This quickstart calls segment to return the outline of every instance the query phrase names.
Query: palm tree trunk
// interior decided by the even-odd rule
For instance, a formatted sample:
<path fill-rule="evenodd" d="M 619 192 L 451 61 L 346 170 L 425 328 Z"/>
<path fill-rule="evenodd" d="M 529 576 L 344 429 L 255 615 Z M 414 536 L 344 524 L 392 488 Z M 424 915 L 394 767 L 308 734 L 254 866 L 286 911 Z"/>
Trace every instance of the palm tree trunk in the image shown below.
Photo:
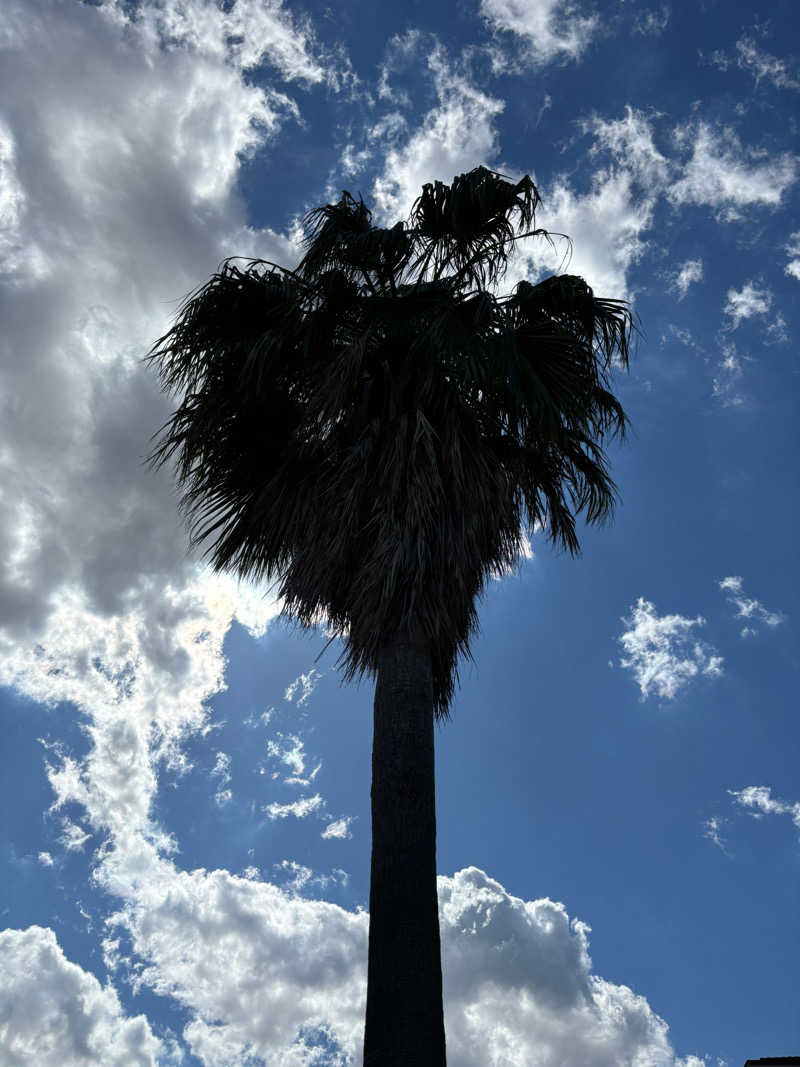
<path fill-rule="evenodd" d="M 436 882 L 436 851 L 433 692 L 430 648 L 422 639 L 405 636 L 389 642 L 381 652 L 375 693 L 372 768 L 372 842 L 367 1006 L 363 1067 L 446 1067 L 442 993 L 442 978 Z"/>

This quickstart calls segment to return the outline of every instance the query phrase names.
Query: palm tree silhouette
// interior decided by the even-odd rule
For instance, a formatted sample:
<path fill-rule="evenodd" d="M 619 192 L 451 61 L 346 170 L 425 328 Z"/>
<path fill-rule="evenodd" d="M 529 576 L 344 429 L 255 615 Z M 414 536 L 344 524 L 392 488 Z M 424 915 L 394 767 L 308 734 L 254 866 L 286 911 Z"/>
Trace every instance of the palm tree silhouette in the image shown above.
<path fill-rule="evenodd" d="M 529 176 L 516 183 L 481 166 L 446 183 L 425 184 L 406 222 L 377 227 L 362 199 L 349 195 L 309 213 L 304 220 L 305 255 L 295 271 L 263 260 L 225 261 L 210 281 L 185 299 L 172 328 L 149 352 L 166 390 L 180 394 L 180 403 L 160 433 L 150 459 L 156 467 L 173 460 L 193 545 L 204 545 L 214 567 L 275 582 L 286 613 L 308 626 L 324 621 L 342 641 L 345 677 L 375 676 L 369 953 L 364 1067 L 443 1067 L 445 1051 L 435 855 L 434 720 L 448 718 L 460 654 L 467 655 L 477 624 L 476 604 L 489 576 L 517 562 L 525 530 L 540 524 L 555 544 L 577 553 L 576 515 L 594 523 L 609 518 L 617 496 L 603 447 L 606 438 L 624 433 L 628 419 L 608 385 L 613 360 L 626 367 L 634 322 L 625 302 L 597 298 L 581 278 L 565 275 L 517 285 L 509 296 L 495 293 L 514 245 L 522 237 L 551 237 L 533 225 L 540 197 Z"/>

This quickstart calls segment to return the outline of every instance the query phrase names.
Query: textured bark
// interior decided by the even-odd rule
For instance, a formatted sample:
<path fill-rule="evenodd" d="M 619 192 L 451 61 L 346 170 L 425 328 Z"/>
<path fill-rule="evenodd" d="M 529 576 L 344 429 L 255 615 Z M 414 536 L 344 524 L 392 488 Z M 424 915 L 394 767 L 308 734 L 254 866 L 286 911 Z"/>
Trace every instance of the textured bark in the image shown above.
<path fill-rule="evenodd" d="M 446 1067 L 436 872 L 436 851 L 433 694 L 431 653 L 423 641 L 399 637 L 381 650 L 375 695 L 372 770 L 372 842 L 368 979 L 364 1058 L 365 1067 Z"/>

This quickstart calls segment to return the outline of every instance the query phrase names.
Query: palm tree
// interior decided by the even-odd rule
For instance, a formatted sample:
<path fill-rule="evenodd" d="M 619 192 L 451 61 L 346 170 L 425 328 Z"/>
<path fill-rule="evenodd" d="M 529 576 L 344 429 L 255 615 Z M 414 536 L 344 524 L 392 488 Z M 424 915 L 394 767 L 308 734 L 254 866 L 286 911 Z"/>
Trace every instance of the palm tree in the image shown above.
<path fill-rule="evenodd" d="M 149 458 L 157 466 L 173 460 L 193 543 L 205 546 L 213 567 L 275 582 L 287 614 L 308 626 L 324 621 L 342 640 L 345 677 L 375 676 L 369 955 L 364 1061 L 366 1067 L 443 1067 L 445 1054 L 435 855 L 434 720 L 448 718 L 460 654 L 466 655 L 477 624 L 476 604 L 489 576 L 516 563 L 525 530 L 540 524 L 556 545 L 577 553 L 576 515 L 595 523 L 609 517 L 617 496 L 603 448 L 605 439 L 624 432 L 628 418 L 608 387 L 613 360 L 626 367 L 634 323 L 624 302 L 597 298 L 581 278 L 565 275 L 519 284 L 505 297 L 494 291 L 517 239 L 550 234 L 533 228 L 540 195 L 529 176 L 516 183 L 481 166 L 446 183 L 425 184 L 408 220 L 387 228 L 374 225 L 367 206 L 349 194 L 305 216 L 305 256 L 294 271 L 263 260 L 225 261 L 209 282 L 186 298 L 172 327 L 150 350 L 164 387 L 182 397 Z"/>

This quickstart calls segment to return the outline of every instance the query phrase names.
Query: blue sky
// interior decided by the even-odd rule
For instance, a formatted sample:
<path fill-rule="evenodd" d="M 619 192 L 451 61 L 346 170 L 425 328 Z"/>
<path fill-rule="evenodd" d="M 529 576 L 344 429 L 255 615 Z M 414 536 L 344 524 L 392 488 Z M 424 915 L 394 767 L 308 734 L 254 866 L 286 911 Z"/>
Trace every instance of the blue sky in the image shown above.
<path fill-rule="evenodd" d="M 643 327 L 637 354 L 615 386 L 634 424 L 629 440 L 611 450 L 622 501 L 612 527 L 584 531 L 579 560 L 556 554 L 538 533 L 516 573 L 491 582 L 450 722 L 437 730 L 438 854 L 449 1060 L 453 1067 L 736 1067 L 749 1057 L 800 1054 L 796 975 L 800 846 L 797 474 L 800 33 L 793 4 L 603 0 L 469 0 L 395 5 L 186 0 L 7 0 L 0 15 L 0 363 L 4 414 L 0 428 L 0 711 L 3 745 L 0 923 L 0 1060 L 7 1064 L 359 1066 L 367 935 L 371 685 L 343 686 L 323 630 L 308 635 L 283 622 L 270 594 L 209 573 L 188 551 L 168 474 L 143 467 L 149 439 L 171 410 L 141 358 L 187 294 L 228 255 L 260 256 L 290 266 L 298 260 L 298 218 L 346 188 L 363 194 L 380 222 L 403 218 L 423 183 L 486 165 L 516 177 L 530 172 L 544 197 L 537 223 L 572 237 L 572 246 L 526 243 L 502 286 L 561 270 L 583 275 L 599 295 L 630 299 Z"/>

